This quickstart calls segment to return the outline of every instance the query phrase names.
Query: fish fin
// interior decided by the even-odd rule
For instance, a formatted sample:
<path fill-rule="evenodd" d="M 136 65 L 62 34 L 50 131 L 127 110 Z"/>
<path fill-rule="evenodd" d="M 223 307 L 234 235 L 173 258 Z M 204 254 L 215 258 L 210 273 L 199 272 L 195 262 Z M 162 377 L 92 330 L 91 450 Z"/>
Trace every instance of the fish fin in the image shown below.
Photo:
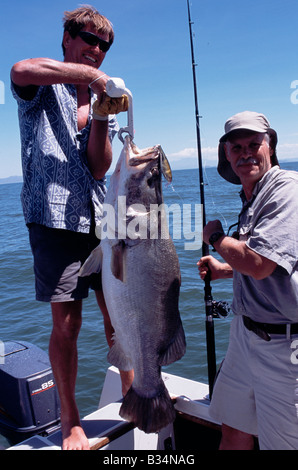
<path fill-rule="evenodd" d="M 168 392 L 163 382 L 162 381 L 158 393 L 152 397 L 145 397 L 140 395 L 132 386 L 124 397 L 122 405 L 119 412 L 120 416 L 130 422 L 133 422 L 138 428 L 146 433 L 154 433 L 159 431 L 174 421 L 176 415 L 174 407 Z"/>
<path fill-rule="evenodd" d="M 119 369 L 124 371 L 128 371 L 132 369 L 134 367 L 133 366 L 129 357 L 127 357 L 123 350 L 121 346 L 117 341 L 116 339 L 113 345 L 109 351 L 108 354 L 107 358 L 109 363 L 113 365 Z"/>
<path fill-rule="evenodd" d="M 182 358 L 186 351 L 186 343 L 184 331 L 181 320 L 175 335 L 172 341 L 167 349 L 161 354 L 159 363 L 161 367 L 162 366 L 168 365 Z"/>
<path fill-rule="evenodd" d="M 117 244 L 112 246 L 111 265 L 111 271 L 115 278 L 123 282 L 127 281 L 126 280 L 126 246 L 124 241 L 123 240 L 118 243 Z"/>
<path fill-rule="evenodd" d="M 161 166 L 162 172 L 165 178 L 169 183 L 172 182 L 172 172 L 169 161 L 168 160 L 161 146 L 160 145 L 156 146 L 158 147 L 160 156 Z"/>
<path fill-rule="evenodd" d="M 102 250 L 100 244 L 91 252 L 91 253 L 84 263 L 83 264 L 79 272 L 79 276 L 83 277 L 86 276 L 90 275 L 93 273 L 98 273 L 101 271 L 102 263 Z"/>

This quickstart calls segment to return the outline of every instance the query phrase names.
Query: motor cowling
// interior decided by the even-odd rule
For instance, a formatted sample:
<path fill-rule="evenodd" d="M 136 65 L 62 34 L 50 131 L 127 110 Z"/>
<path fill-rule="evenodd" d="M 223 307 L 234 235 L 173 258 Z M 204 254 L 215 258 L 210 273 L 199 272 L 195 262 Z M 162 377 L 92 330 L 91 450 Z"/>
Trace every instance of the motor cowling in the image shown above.
<path fill-rule="evenodd" d="M 22 341 L 10 341 L 1 344 L 0 349 L 0 433 L 13 445 L 36 434 L 45 436 L 60 428 L 60 404 L 57 389 L 48 355 L 38 347 L 30 343 Z"/>

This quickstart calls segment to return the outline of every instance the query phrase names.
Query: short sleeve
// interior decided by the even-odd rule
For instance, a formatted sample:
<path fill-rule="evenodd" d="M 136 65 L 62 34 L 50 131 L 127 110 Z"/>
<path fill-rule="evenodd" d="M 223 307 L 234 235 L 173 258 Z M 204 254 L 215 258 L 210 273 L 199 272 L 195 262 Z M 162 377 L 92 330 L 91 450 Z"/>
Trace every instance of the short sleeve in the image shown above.
<path fill-rule="evenodd" d="M 250 237 L 246 242 L 247 246 L 259 254 L 275 262 L 285 268 L 290 275 L 297 262 L 297 257 L 298 211 L 298 205 L 297 201 L 298 189 L 298 178 L 284 175 L 274 182 L 272 187 L 268 188 L 267 193 Z"/>

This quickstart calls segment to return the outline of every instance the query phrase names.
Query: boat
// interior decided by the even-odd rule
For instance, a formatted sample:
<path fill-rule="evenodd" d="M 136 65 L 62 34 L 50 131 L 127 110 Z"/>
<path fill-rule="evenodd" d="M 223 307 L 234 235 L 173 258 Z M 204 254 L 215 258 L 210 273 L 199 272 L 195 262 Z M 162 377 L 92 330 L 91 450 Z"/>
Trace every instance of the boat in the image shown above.
<path fill-rule="evenodd" d="M 169 425 L 158 433 L 146 434 L 138 429 L 131 423 L 124 421 L 119 415 L 119 409 L 121 405 L 121 388 L 120 377 L 117 369 L 113 367 L 108 369 L 98 409 L 81 420 L 82 426 L 89 440 L 91 450 L 126 451 L 165 451 L 170 452 L 175 451 L 183 453 L 197 452 L 203 450 L 217 450 L 219 445 L 221 433 L 219 423 L 214 422 L 209 415 L 209 408 L 208 385 L 169 374 L 163 374 L 163 378 L 172 398 L 175 402 L 176 418 L 173 424 Z M 60 429 L 53 431 L 47 431 L 32 436 L 7 448 L 7 450 L 61 450 L 62 437 Z"/>
<path fill-rule="evenodd" d="M 208 379 L 207 384 L 162 372 L 162 377 L 173 401 L 176 412 L 176 417 L 173 423 L 157 433 L 147 434 L 135 427 L 133 423 L 128 423 L 118 415 L 122 399 L 120 374 L 116 368 L 110 367 L 107 372 L 100 400 L 96 410 L 82 419 L 82 425 L 87 436 L 92 450 L 159 451 L 190 453 L 189 455 L 202 450 L 218 450 L 221 436 L 221 426 L 210 417 L 209 410 L 213 387 L 216 376 L 216 366 L 213 319 L 220 309 L 222 315 L 225 306 L 212 300 L 210 282 L 206 277 L 205 284 L 206 328 Z M 33 344 L 17 341 L 4 346 L 6 363 L 1 367 L 1 349 L 0 353 L 0 376 L 2 392 L 0 390 L 0 433 L 7 437 L 10 443 L 8 450 L 61 450 L 61 433 L 59 417 L 59 401 L 53 375 L 47 355 Z M 187 0 L 193 72 L 200 181 L 201 204 L 205 209 L 200 138 L 199 113 L 197 102 L 196 80 L 192 34 L 192 23 L 190 15 L 189 1 Z M 208 255 L 208 247 L 203 243 L 202 254 Z M 10 391 L 3 397 L 5 390 L 4 383 Z M 205 210 L 202 218 L 204 224 Z M 150 463 L 163 463 L 157 461 Z"/>
<path fill-rule="evenodd" d="M 122 398 L 119 370 L 112 366 L 108 369 L 97 410 L 84 417 L 81 422 L 89 441 L 91 450 L 126 451 L 156 451 L 177 452 L 182 454 L 207 450 L 218 450 L 221 433 L 219 424 L 209 417 L 209 388 L 206 384 L 166 373 L 162 373 L 162 377 L 173 401 L 176 412 L 176 420 L 158 433 L 147 434 L 121 418 L 119 414 Z M 3 393 L 0 397 L 1 402 L 0 421 L 0 433 L 4 435 L 12 445 L 8 446 L 6 450 L 61 450 L 62 439 L 59 416 L 59 401 L 49 361 L 47 354 L 32 344 L 20 341 L 5 343 L 5 365 L 0 366 L 0 375 L 4 394 L 7 385 L 10 389 L 10 393 L 6 400 L 6 407 L 3 401 Z M 15 400 L 16 394 L 20 394 L 19 399 Z"/>

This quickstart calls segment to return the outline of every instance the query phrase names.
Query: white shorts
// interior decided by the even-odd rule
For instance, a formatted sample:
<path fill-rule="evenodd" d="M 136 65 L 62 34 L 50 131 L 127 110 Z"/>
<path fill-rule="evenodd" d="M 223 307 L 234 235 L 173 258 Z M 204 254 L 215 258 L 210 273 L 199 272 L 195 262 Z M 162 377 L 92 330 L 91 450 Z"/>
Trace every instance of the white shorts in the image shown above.
<path fill-rule="evenodd" d="M 228 350 L 214 387 L 210 408 L 210 415 L 218 421 L 239 430 L 258 437 L 260 449 L 265 450 L 298 450 L 298 373 L 297 354 L 298 334 L 288 338 L 284 335 L 270 335 L 272 339 L 268 342 L 258 337 L 254 332 L 247 330 L 243 323 L 242 316 L 235 316 L 231 323 L 230 340 Z"/>

